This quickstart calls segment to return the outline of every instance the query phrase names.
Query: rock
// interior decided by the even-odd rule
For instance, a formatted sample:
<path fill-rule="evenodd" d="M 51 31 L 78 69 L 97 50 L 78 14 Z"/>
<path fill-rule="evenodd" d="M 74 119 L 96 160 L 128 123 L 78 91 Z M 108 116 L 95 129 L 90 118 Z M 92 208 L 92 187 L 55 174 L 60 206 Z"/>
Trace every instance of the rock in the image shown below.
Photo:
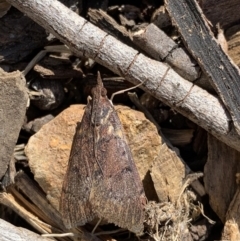
<path fill-rule="evenodd" d="M 43 116 L 39 118 L 35 118 L 35 119 L 23 125 L 22 130 L 23 128 L 26 132 L 33 133 L 33 134 L 39 131 L 43 125 L 47 123 L 51 120 L 54 119 L 54 116 L 50 114 Z"/>
<path fill-rule="evenodd" d="M 175 203 L 178 199 L 181 193 L 183 182 L 184 177 L 185 179 L 186 172 L 185 167 L 179 156 L 176 153 L 176 152 L 169 149 L 166 144 L 162 144 L 159 156 L 153 162 L 151 170 L 151 175 L 154 185 L 157 194 L 160 202 L 166 202 L 170 200 L 170 202 Z"/>
<path fill-rule="evenodd" d="M 23 75 L 18 71 L 10 73 L 7 73 L 0 69 L 0 105 L 0 121 L 1 125 L 0 134 L 0 157 L 1 155 L 0 164 L 0 180 L 6 172 L 10 161 L 13 154 L 15 145 L 17 141 L 21 127 L 24 121 L 26 110 L 28 98 L 27 90 L 25 86 L 26 85 L 26 81 Z"/>
<path fill-rule="evenodd" d="M 49 79 L 45 79 L 37 78 L 32 81 L 30 86 L 40 94 L 41 94 L 40 98 L 32 99 L 32 103 L 37 107 L 42 110 L 51 110 L 55 109 L 61 105 L 64 100 L 65 94 L 64 89 L 62 84 L 59 80 Z"/>
<path fill-rule="evenodd" d="M 48 199 L 53 206 L 58 209 L 61 192 L 62 183 L 66 170 L 70 152 L 73 136 L 75 132 L 76 123 L 81 120 L 84 112 L 84 105 L 73 105 L 61 113 L 51 121 L 46 124 L 34 135 L 30 139 L 25 149 L 26 154 L 29 160 L 29 165 L 36 181 L 37 181 L 46 194 Z M 149 169 L 154 159 L 158 156 L 160 149 L 162 143 L 155 126 L 150 121 L 146 119 L 143 113 L 136 111 L 124 106 L 115 106 L 123 126 L 134 159 L 144 185 L 147 197 L 151 199 L 156 199 L 156 195 L 154 190 L 149 172 Z"/>

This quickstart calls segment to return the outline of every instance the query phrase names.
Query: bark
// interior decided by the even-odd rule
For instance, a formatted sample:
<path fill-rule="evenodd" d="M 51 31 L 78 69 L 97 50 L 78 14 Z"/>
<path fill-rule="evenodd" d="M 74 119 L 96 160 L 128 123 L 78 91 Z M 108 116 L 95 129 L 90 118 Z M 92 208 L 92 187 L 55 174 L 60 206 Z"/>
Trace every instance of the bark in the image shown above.
<path fill-rule="evenodd" d="M 199 0 L 201 8 L 202 8 L 204 13 L 209 20 L 210 20 L 213 25 L 215 25 L 218 23 L 224 28 L 227 26 L 232 26 L 230 25 L 234 24 L 239 21 L 239 12 L 236 10 L 240 9 L 240 1 L 238 0 L 217 0 L 219 1 L 211 0 Z"/>
<path fill-rule="evenodd" d="M 16 201 L 16 199 L 12 194 L 4 192 L 3 192 L 1 193 L 0 194 L 0 204 L 8 207 L 21 217 L 40 233 L 47 233 L 51 232 L 51 230 L 50 226 L 43 222 L 39 220 L 39 218 L 32 213 L 36 213 L 36 207 L 33 212 L 31 203 L 27 201 L 19 194 L 17 198 L 18 198 Z M 24 199 L 24 206 L 25 204 L 28 208 L 28 210 L 23 207 L 23 204 L 19 205 L 21 204 L 18 203 L 20 199 L 22 202 Z M 30 209 L 32 211 L 27 211 Z"/>
<path fill-rule="evenodd" d="M 240 172 L 240 153 L 234 150 L 228 146 L 214 138 L 213 136 L 209 135 L 208 138 L 208 158 L 204 168 L 204 183 L 205 189 L 209 197 L 209 202 L 212 208 L 224 224 L 226 218 L 226 213 L 232 200 L 237 188 L 235 174 Z"/>
<path fill-rule="evenodd" d="M 227 29 L 225 32 L 226 37 L 228 41 L 228 45 L 229 49 L 228 48 L 228 53 L 231 58 L 238 67 L 240 67 L 240 57 L 239 53 L 240 45 L 240 24 L 237 24 Z"/>
<path fill-rule="evenodd" d="M 45 30 L 40 26 L 35 23 L 25 15 L 16 9 L 12 8 L 4 17 L 0 18 L 0 63 L 4 63 L 13 64 L 23 60 L 27 56 L 31 54 L 36 49 L 44 47 L 47 42 L 47 34 Z M 0 1 L 0 16 L 1 14 L 1 0 Z"/>
<path fill-rule="evenodd" d="M 4 192 L 0 193 L 0 204 L 8 207 L 21 217 L 40 233 L 45 234 L 52 234 L 53 232 L 59 234 L 63 234 L 67 231 L 61 224 L 62 220 L 59 220 L 59 213 L 51 207 L 46 198 L 45 194 L 41 193 L 40 189 L 35 186 L 33 182 L 24 174 L 20 172 L 17 182 L 18 187 L 20 187 L 27 196 L 27 197 L 36 202 L 36 206 L 30 202 L 16 189 L 12 186 L 8 188 L 9 193 Z M 84 241 L 92 240 L 93 241 L 99 241 L 98 237 L 88 232 L 84 228 L 80 227 L 79 228 L 71 230 L 77 238 L 79 238 Z M 23 232 L 23 237 L 15 237 L 15 239 L 11 239 L 11 235 L 8 240 L 36 240 L 31 238 L 29 239 L 24 239 L 25 236 Z M 7 235 L 7 230 L 2 231 L 4 228 L 1 223 L 1 218 L 0 221 L 0 234 L 3 235 Z M 40 236 L 39 236 L 37 240 L 49 240 Z M 16 236 L 19 233 L 17 228 L 13 232 Z"/>
<path fill-rule="evenodd" d="M 185 43 L 185 45 L 198 62 L 202 69 L 209 78 L 210 82 L 221 98 L 231 115 L 236 130 L 240 135 L 240 100 L 239 96 L 240 90 L 240 73 L 238 68 L 224 52 L 215 39 L 201 10 L 196 1 L 190 0 L 172 1 L 166 0 L 166 7 L 173 22 L 178 29 Z"/>
<path fill-rule="evenodd" d="M 34 204 L 45 214 L 48 219 L 48 223 L 52 225 L 56 225 L 62 228 L 63 229 L 64 227 L 59 212 L 50 205 L 47 200 L 44 193 L 39 189 L 36 185 L 25 173 L 21 172 L 19 172 L 15 178 L 15 181 L 17 186 Z"/>
<path fill-rule="evenodd" d="M 136 49 L 136 47 L 132 42 L 130 37 L 130 33 L 124 27 L 120 25 L 109 15 L 104 11 L 100 9 L 89 9 L 88 14 L 89 17 L 91 22 L 95 25 L 102 29 L 104 31 L 108 33 L 127 45 L 132 47 Z"/>
<path fill-rule="evenodd" d="M 183 48 L 178 48 L 177 44 L 162 31 L 158 27 L 153 24 L 149 24 L 146 28 L 139 31 L 133 34 L 133 42 L 145 51 L 152 57 L 157 60 L 166 62 L 180 75 L 184 78 L 190 81 L 194 81 L 199 77 L 201 69 L 196 65 L 196 63 Z"/>

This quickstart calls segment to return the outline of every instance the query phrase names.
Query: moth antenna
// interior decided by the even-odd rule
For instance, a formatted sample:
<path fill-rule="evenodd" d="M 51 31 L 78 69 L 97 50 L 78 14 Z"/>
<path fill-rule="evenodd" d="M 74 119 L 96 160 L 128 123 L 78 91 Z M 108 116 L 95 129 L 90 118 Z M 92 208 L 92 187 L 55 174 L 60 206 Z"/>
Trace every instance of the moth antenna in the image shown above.
<path fill-rule="evenodd" d="M 121 94 L 125 92 L 136 88 L 144 84 L 148 79 L 147 79 L 145 80 L 139 84 L 135 86 L 131 87 L 127 89 L 121 90 L 114 93 L 112 95 L 110 99 L 111 101 L 111 103 L 114 97 L 115 96 L 119 94 Z"/>
<path fill-rule="evenodd" d="M 118 91 L 112 94 L 112 95 L 110 99 L 112 103 L 112 101 L 114 96 L 118 94 L 120 94 L 133 89 L 138 87 L 144 84 L 148 79 L 145 80 L 141 83 L 137 85 L 127 89 Z M 162 77 L 160 81 L 161 82 L 166 76 L 170 68 L 169 66 L 166 71 Z"/>

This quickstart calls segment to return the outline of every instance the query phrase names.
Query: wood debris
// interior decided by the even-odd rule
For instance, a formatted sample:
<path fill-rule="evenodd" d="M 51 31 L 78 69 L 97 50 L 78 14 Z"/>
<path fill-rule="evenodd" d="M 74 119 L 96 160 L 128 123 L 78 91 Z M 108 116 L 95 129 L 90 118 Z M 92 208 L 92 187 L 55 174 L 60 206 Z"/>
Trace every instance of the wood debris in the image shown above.
<path fill-rule="evenodd" d="M 131 240 L 136 239 L 133 233 L 109 224 L 104 220 L 94 220 L 86 225 L 67 230 L 58 209 L 63 180 L 69 158 L 71 145 L 77 122 L 81 121 L 85 106 L 93 88 L 96 84 L 97 71 L 101 72 L 104 85 L 109 95 L 140 84 L 139 88 L 114 96 L 113 103 L 119 116 L 148 200 L 145 210 L 144 235 L 140 239 L 160 241 L 185 240 L 189 241 L 202 240 L 238 240 L 240 236 L 239 228 L 239 153 L 240 149 L 239 74 L 239 15 L 237 11 L 238 0 L 203 1 L 190 0 L 172 1 L 166 0 L 162 3 L 146 0 L 134 4 L 114 1 L 42 0 L 0 0 L 0 118 L 1 122 L 0 137 L 1 144 L 0 179 L 0 239 L 9 240 L 50 240 L 121 240 L 129 236 Z"/>

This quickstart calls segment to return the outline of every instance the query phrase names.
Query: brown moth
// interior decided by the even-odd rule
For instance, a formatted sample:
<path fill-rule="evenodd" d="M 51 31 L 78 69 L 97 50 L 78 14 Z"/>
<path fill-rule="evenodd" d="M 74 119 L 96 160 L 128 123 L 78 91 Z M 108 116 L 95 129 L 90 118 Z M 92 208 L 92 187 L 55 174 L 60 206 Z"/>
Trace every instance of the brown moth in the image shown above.
<path fill-rule="evenodd" d="M 83 225 L 97 217 L 102 218 L 123 228 L 126 228 L 135 233 L 141 234 L 143 230 L 144 214 L 144 207 L 146 203 L 146 199 L 142 183 L 137 170 L 124 134 L 122 126 L 116 111 L 112 103 L 108 98 L 99 73 L 98 72 L 97 85 L 92 90 L 92 99 L 89 99 L 81 123 L 77 125 L 76 132 L 73 141 L 67 171 L 63 183 L 60 205 L 60 210 L 66 227 L 71 228 L 79 225 Z"/>

